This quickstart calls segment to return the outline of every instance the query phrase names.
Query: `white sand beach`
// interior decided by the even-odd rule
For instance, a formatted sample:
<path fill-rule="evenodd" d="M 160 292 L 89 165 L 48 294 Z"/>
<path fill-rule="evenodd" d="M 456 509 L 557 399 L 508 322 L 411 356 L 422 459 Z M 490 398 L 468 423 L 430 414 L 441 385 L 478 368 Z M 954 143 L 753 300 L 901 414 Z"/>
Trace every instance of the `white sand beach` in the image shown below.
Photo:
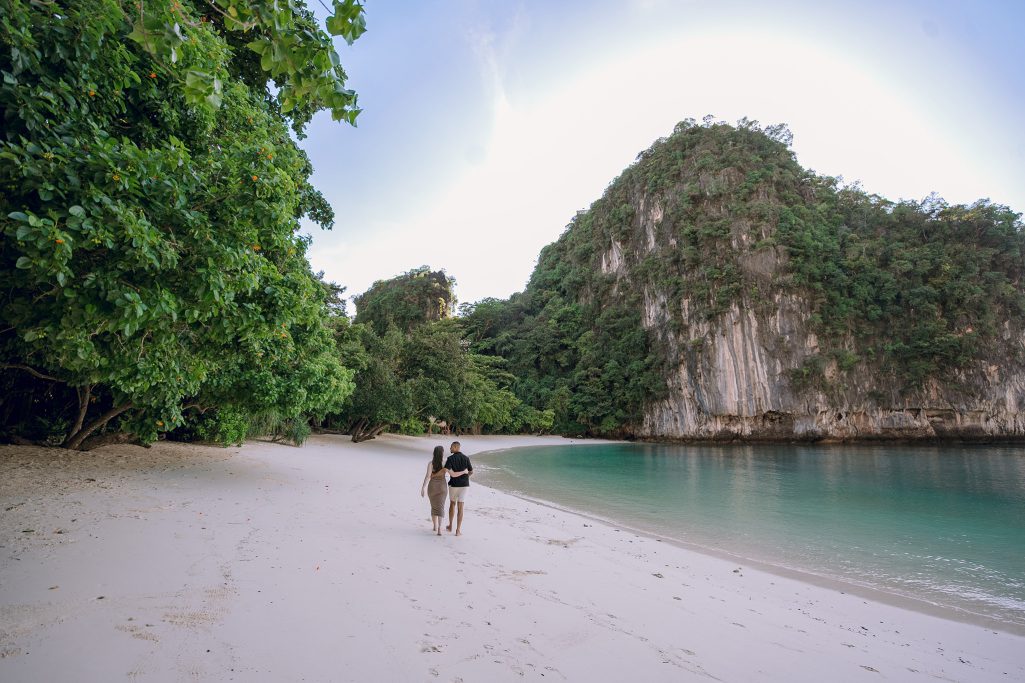
<path fill-rule="evenodd" d="M 910 610 L 741 565 L 476 485 L 470 488 L 462 537 L 432 535 L 428 502 L 418 494 L 431 447 L 450 439 L 388 436 L 357 445 L 340 436 L 315 436 L 302 448 L 258 442 L 230 449 L 166 443 L 144 448 L 112 445 L 89 453 L 0 445 L 0 682 L 53 681 L 587 681 L 1025 681 L 1025 637 Z M 558 437 L 465 437 L 463 450 L 472 458 L 481 451 L 567 441 Z"/>

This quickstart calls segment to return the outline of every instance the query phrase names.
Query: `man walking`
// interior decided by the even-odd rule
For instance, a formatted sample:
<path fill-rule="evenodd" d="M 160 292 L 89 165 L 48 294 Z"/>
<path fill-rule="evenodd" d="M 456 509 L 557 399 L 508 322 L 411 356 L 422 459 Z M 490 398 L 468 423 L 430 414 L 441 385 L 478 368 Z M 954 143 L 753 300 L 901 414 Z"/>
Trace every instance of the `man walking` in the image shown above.
<path fill-rule="evenodd" d="M 473 471 L 472 465 L 468 457 L 461 452 L 459 442 L 453 442 L 450 447 L 451 454 L 445 462 L 445 468 L 452 472 L 467 470 L 467 473 L 460 476 L 449 478 L 449 523 L 446 529 L 451 532 L 454 517 L 456 520 L 455 536 L 461 535 L 461 526 L 463 519 L 463 513 L 465 497 L 469 484 L 469 479 Z"/>

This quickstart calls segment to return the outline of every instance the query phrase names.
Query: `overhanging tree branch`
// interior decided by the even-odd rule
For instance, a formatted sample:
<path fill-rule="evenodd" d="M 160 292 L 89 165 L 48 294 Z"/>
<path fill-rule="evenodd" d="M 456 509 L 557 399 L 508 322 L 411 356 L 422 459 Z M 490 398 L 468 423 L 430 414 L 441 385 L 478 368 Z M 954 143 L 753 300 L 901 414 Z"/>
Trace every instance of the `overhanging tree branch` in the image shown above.
<path fill-rule="evenodd" d="M 18 364 L 4 364 L 1 368 L 8 369 L 19 369 L 29 373 L 37 378 L 49 381 L 64 383 L 64 380 L 44 374 L 26 365 Z"/>

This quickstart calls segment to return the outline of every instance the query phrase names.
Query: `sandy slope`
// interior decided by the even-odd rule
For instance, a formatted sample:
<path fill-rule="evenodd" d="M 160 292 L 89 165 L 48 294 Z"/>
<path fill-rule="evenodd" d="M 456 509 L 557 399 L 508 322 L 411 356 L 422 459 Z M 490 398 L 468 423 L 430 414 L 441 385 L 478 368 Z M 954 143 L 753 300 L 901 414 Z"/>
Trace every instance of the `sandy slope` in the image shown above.
<path fill-rule="evenodd" d="M 0 447 L 0 681 L 447 681 L 553 680 L 558 681 L 767 680 L 790 681 L 1025 681 L 1025 638 L 909 611 L 745 567 L 661 542 L 474 485 L 470 491 L 463 538 L 430 534 L 429 507 L 418 491 L 431 446 L 443 440 L 391 436 L 355 446 L 342 437 L 315 437 L 302 449 L 258 442 L 230 450 L 164 443 L 147 450 L 122 445 L 87 454 L 19 447 Z M 559 438 L 464 437 L 464 452 L 548 442 L 566 443 Z"/>

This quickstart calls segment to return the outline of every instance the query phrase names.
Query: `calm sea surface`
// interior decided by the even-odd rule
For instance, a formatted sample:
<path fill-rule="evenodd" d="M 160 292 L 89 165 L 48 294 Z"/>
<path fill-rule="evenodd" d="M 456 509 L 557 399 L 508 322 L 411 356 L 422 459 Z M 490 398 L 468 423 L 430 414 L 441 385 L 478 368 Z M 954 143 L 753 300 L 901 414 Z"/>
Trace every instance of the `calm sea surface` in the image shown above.
<path fill-rule="evenodd" d="M 729 552 L 751 559 L 862 585 L 1025 626 L 1025 448 L 1018 446 L 801 446 L 795 445 L 701 446 L 618 444 L 535 447 L 483 454 L 474 458 L 481 483 L 594 515 L 683 542 Z"/>

